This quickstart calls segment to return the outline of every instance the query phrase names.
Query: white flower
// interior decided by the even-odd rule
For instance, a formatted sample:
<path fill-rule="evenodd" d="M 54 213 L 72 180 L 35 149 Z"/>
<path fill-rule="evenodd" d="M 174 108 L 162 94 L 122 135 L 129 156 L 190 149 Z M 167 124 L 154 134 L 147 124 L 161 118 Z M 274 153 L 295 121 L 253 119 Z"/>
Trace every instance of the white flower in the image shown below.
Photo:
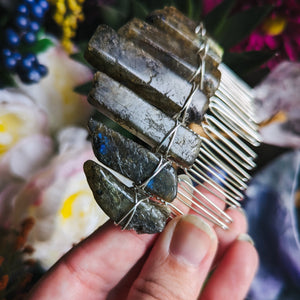
<path fill-rule="evenodd" d="M 61 45 L 54 41 L 57 46 L 49 48 L 46 52 L 40 54 L 38 58 L 40 62 L 48 67 L 48 75 L 38 83 L 29 85 L 22 83 L 17 77 L 16 79 L 19 87 L 23 91 L 40 107 L 46 112 L 49 120 L 51 131 L 57 131 L 58 129 L 68 125 L 81 125 L 86 123 L 92 107 L 87 103 L 86 98 L 74 92 L 73 90 L 76 86 L 86 82 L 92 79 L 92 72 L 85 66 L 77 62 L 70 58 Z"/>
<path fill-rule="evenodd" d="M 52 155 L 54 150 L 52 139 L 47 134 L 47 118 L 43 111 L 39 108 L 25 95 L 16 89 L 2 89 L 0 92 L 0 225 L 6 227 L 10 226 L 11 218 L 11 212 L 13 208 L 15 196 L 23 183 L 48 161 Z"/>
<path fill-rule="evenodd" d="M 0 158 L 23 138 L 37 133 L 42 134 L 47 134 L 47 121 L 46 116 L 43 111 L 36 106 L 26 95 L 15 89 L 4 89 L 0 91 Z"/>
<path fill-rule="evenodd" d="M 20 192 L 17 198 L 16 203 L 14 217 L 15 224 L 19 224 L 28 217 L 33 217 L 35 221 L 35 225 L 29 235 L 28 242 L 35 250 L 31 257 L 38 260 L 46 270 L 53 264 L 76 243 L 90 234 L 107 220 L 107 216 L 104 213 L 98 206 L 95 201 L 86 180 L 83 170 L 83 163 L 89 159 L 94 159 L 94 157 L 90 143 L 86 141 L 87 133 L 83 134 L 83 129 L 76 129 L 72 128 L 62 132 L 59 135 L 63 142 L 60 146 L 60 153 L 52 160 L 48 166 L 34 175 Z"/>
<path fill-rule="evenodd" d="M 25 137 L 19 140 L 14 147 L 13 147 L 3 155 L 0 161 L 0 178 L 2 178 L 0 185 L 0 190 L 6 180 L 12 177 L 12 178 L 21 180 L 25 180 L 29 177 L 33 175 L 36 171 L 46 164 L 51 156 L 53 155 L 54 149 L 53 143 L 50 137 L 39 134 L 33 134 L 33 135 Z"/>

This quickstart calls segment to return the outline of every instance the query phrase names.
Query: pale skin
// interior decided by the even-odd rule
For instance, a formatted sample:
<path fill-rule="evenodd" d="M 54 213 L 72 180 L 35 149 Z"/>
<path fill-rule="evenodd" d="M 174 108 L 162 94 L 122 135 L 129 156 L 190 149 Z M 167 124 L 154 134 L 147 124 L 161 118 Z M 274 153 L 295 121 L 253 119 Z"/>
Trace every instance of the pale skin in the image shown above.
<path fill-rule="evenodd" d="M 158 235 L 139 235 L 132 231 L 122 231 L 110 221 L 96 231 L 89 237 L 80 243 L 58 261 L 35 286 L 30 293 L 28 299 L 33 300 L 56 299 L 89 300 L 100 299 L 159 300 L 192 300 L 196 299 L 205 300 L 223 299 L 240 300 L 244 299 L 254 276 L 258 265 L 258 255 L 253 245 L 246 234 L 247 228 L 246 216 L 238 209 L 227 209 L 227 213 L 231 216 L 234 221 L 229 230 L 218 228 L 198 216 L 192 215 L 176 218 L 169 222 L 164 231 Z M 219 205 L 225 205 L 214 196 L 214 201 Z M 204 194 L 207 191 L 200 189 Z"/>

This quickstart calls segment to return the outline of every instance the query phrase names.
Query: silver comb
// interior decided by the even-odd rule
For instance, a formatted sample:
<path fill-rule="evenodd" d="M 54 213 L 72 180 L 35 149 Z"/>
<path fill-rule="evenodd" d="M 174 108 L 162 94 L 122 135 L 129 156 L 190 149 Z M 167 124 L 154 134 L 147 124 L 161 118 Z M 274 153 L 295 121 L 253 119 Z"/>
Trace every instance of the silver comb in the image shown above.
<path fill-rule="evenodd" d="M 175 197 L 196 213 L 222 228 L 227 229 L 232 219 L 210 199 L 209 194 L 219 198 L 229 206 L 239 206 L 250 177 L 249 173 L 255 166 L 256 153 L 252 149 L 261 143 L 257 125 L 254 120 L 253 90 L 222 62 L 222 50 L 206 33 L 203 24 L 197 25 L 173 7 L 167 7 L 148 16 L 147 23 L 135 18 L 123 26 L 117 33 L 106 25 L 99 26 L 89 43 L 85 58 L 99 71 L 95 75 L 93 88 L 89 95 L 89 102 L 101 112 L 132 133 L 148 145 L 151 150 L 140 147 L 92 120 L 89 125 L 95 154 L 103 164 L 132 180 L 134 184 L 127 192 L 129 201 L 125 211 L 116 214 L 108 212 L 112 209 L 104 203 L 103 189 L 109 191 L 109 185 L 102 187 L 102 181 L 117 181 L 99 167 L 92 163 L 86 164 L 85 169 L 88 181 L 97 201 L 117 224 L 121 224 L 125 228 L 133 228 L 140 232 L 153 232 L 150 230 L 132 225 L 147 208 L 147 203 L 151 202 L 157 210 L 163 211 L 164 222 L 168 217 L 184 213 L 171 202 Z M 150 183 L 163 181 L 167 181 L 170 192 L 166 193 L 152 189 Z M 173 188 L 174 171 L 173 164 L 178 171 L 188 176 L 176 176 L 180 189 Z M 144 222 L 155 222 L 162 218 L 154 213 L 155 217 L 146 216 Z M 147 157 L 154 164 L 148 167 L 138 162 Z M 100 152 L 113 144 L 115 150 L 109 155 Z M 200 185 L 209 192 L 204 194 L 194 187 Z M 133 168 L 141 168 L 143 172 L 135 174 Z M 113 197 L 120 197 L 122 188 L 117 192 Z M 114 198 L 113 202 L 117 207 L 120 203 Z M 155 230 L 160 231 L 164 225 Z"/>

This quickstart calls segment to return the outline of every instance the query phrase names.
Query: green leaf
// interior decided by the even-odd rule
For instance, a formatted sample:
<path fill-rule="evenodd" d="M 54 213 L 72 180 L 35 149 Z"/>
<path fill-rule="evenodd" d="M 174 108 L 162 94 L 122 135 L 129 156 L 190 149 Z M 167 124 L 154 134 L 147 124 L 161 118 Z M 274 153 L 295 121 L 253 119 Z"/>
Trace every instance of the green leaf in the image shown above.
<path fill-rule="evenodd" d="M 22 53 L 26 53 L 31 52 L 36 54 L 44 52 L 51 47 L 55 45 L 54 44 L 51 39 L 45 38 L 41 38 L 31 46 L 23 46 L 21 47 L 21 51 Z"/>
<path fill-rule="evenodd" d="M 1 69 L 0 70 L 0 89 L 2 89 L 8 87 L 16 87 L 17 85 L 11 74 L 7 70 Z"/>
<path fill-rule="evenodd" d="M 117 8 L 110 6 L 103 5 L 102 7 L 101 5 L 101 15 L 103 22 L 104 23 L 110 26 L 115 29 L 117 29 L 124 23 L 125 23 L 127 13 L 125 12 L 127 11 L 122 11 Z"/>
<path fill-rule="evenodd" d="M 70 55 L 70 58 L 78 62 L 83 64 L 87 64 L 87 63 L 84 57 L 84 53 L 80 51 L 81 52 L 74 53 Z"/>
<path fill-rule="evenodd" d="M 86 66 L 91 69 L 92 69 L 92 67 L 85 58 L 84 55 L 85 50 L 84 50 L 85 48 L 81 50 L 76 53 L 71 54 L 70 57 L 72 59 Z"/>
<path fill-rule="evenodd" d="M 85 58 L 85 53 L 87 46 L 88 42 L 87 41 L 83 41 L 81 42 L 76 44 L 77 48 L 79 49 L 78 52 L 74 53 L 70 55 L 70 58 L 84 65 L 90 69 L 94 69 L 90 64 Z"/>
<path fill-rule="evenodd" d="M 225 53 L 223 59 L 224 63 L 227 65 L 238 74 L 241 75 L 251 72 L 260 67 L 275 55 L 275 53 L 270 51 L 248 51 L 250 52 L 234 53 Z"/>
<path fill-rule="evenodd" d="M 202 5 L 201 1 L 189 0 L 187 3 L 187 14 L 189 18 L 194 20 L 198 22 L 201 16 L 202 12 Z"/>
<path fill-rule="evenodd" d="M 124 17 L 129 16 L 130 9 L 131 3 L 132 0 L 118 0 L 116 1 L 110 1 L 115 3 L 111 4 L 111 6 L 115 7 Z"/>
<path fill-rule="evenodd" d="M 90 82 L 87 82 L 83 84 L 76 86 L 74 89 L 75 92 L 81 95 L 87 96 L 90 91 L 91 90 L 93 85 L 92 81 L 88 81 Z"/>
<path fill-rule="evenodd" d="M 38 40 L 36 44 L 34 46 L 33 45 L 34 53 L 39 53 L 44 52 L 49 48 L 53 46 L 54 46 L 54 44 L 50 39 L 46 38 L 41 38 L 43 39 Z"/>
<path fill-rule="evenodd" d="M 224 0 L 209 13 L 205 16 L 204 21 L 205 26 L 209 33 L 213 36 L 217 36 L 226 21 L 227 18 L 236 2 L 236 0 Z"/>
<path fill-rule="evenodd" d="M 253 8 L 237 13 L 228 19 L 214 37 L 221 45 L 224 49 L 228 49 L 235 45 L 239 42 L 245 38 L 258 26 L 269 13 L 272 8 L 273 7 L 269 5 L 265 5 L 267 6 L 262 6 Z"/>
<path fill-rule="evenodd" d="M 193 18 L 193 14 L 195 10 L 194 6 L 194 2 L 193 0 L 189 0 L 185 2 L 187 2 L 187 16 L 192 19 Z"/>
<path fill-rule="evenodd" d="M 9 19 L 8 15 L 1 15 L 0 20 L 0 27 L 2 27 L 6 26 L 7 23 Z"/>
<path fill-rule="evenodd" d="M 132 7 L 133 15 L 134 17 L 142 19 L 142 20 L 146 18 L 146 17 L 149 13 L 149 11 L 144 4 L 140 3 L 142 2 L 138 0 L 132 0 Z"/>

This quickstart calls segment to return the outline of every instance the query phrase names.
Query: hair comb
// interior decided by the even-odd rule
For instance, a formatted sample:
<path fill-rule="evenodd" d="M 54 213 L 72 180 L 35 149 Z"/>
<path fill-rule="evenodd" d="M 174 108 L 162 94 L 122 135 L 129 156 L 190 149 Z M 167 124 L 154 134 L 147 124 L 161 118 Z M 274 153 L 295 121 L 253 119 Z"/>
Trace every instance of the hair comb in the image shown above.
<path fill-rule="evenodd" d="M 229 206 L 239 206 L 250 177 L 249 173 L 255 165 L 256 154 L 252 147 L 261 144 L 257 125 L 254 120 L 253 90 L 222 62 L 222 48 L 207 35 L 203 24 L 198 25 L 173 7 L 167 7 L 149 14 L 146 22 L 135 18 L 116 31 L 106 25 L 99 26 L 89 42 L 85 55 L 86 59 L 97 69 L 88 101 L 99 111 L 135 136 L 134 140 L 124 136 L 93 117 L 89 122 L 89 127 L 94 153 L 101 164 L 91 161 L 85 163 L 84 168 L 88 182 L 97 202 L 108 216 L 123 228 L 133 229 L 141 233 L 152 233 L 161 231 L 170 217 L 184 213 L 172 202 L 176 198 L 196 213 L 225 229 L 233 221 L 227 214 L 210 200 L 209 194 L 219 197 Z M 194 187 L 200 185 L 209 192 L 204 194 Z M 125 177 L 129 184 L 119 179 L 116 173 Z"/>

